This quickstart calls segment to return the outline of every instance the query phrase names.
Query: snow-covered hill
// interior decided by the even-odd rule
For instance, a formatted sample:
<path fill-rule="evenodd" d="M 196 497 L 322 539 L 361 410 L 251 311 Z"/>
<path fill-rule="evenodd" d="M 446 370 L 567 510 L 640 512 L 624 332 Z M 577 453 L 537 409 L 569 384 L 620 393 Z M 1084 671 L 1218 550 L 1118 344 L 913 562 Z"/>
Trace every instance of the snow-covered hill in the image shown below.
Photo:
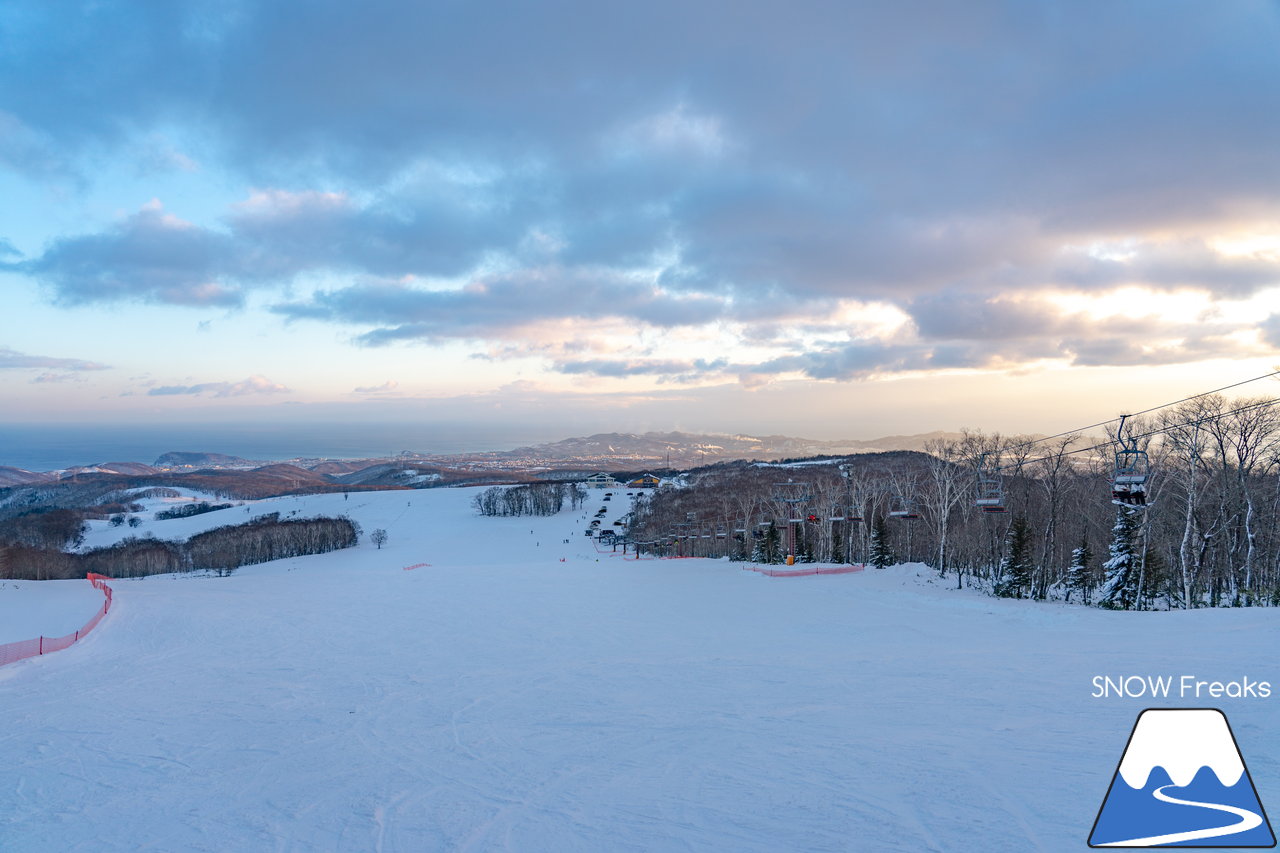
<path fill-rule="evenodd" d="M 182 534 L 266 511 L 307 515 L 347 512 L 368 531 L 387 529 L 387 544 L 245 568 L 228 578 L 180 576 L 116 582 L 112 613 L 88 639 L 66 651 L 0 668 L 0 760 L 7 786 L 0 800 L 0 846 L 7 852 L 164 850 L 419 851 L 1069 851 L 1083 846 L 1143 699 L 1092 699 L 1093 675 L 1193 673 L 1202 678 L 1271 678 L 1280 630 L 1271 609 L 1130 613 L 1002 600 L 954 589 L 919 565 L 825 577 L 768 578 L 719 560 L 632 560 L 598 548 L 581 531 L 601 504 L 611 520 L 627 510 L 625 493 L 549 518 L 479 518 L 469 508 L 473 488 L 280 498 L 174 521 L 145 520 L 135 533 Z M 1280 751 L 1273 698 L 1224 705 L 1263 802 L 1280 801 Z M 26 582 L 0 589 L 0 622 L 23 607 Z"/>

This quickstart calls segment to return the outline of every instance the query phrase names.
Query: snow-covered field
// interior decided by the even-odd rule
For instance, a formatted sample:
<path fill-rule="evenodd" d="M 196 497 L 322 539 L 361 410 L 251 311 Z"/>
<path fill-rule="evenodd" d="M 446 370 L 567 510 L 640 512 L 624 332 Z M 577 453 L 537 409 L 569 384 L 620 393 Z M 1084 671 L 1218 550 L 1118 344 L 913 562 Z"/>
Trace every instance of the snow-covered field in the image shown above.
<path fill-rule="evenodd" d="M 73 633 L 83 627 L 103 605 L 103 594 L 85 580 L 32 581 L 18 580 L 0 580 L 0 645 L 26 640 L 41 636 L 57 638 Z"/>
<path fill-rule="evenodd" d="M 1069 606 L 1000 601 L 952 588 L 918 565 L 836 576 L 768 578 L 719 560 L 630 560 L 597 551 L 581 531 L 599 504 L 595 492 L 582 512 L 535 520 L 476 518 L 468 507 L 473 489 L 284 498 L 184 520 L 145 523 L 134 534 L 181 535 L 279 508 L 283 515 L 347 512 L 367 531 L 386 528 L 389 544 L 246 568 L 227 578 L 183 576 L 116 582 L 113 612 L 88 639 L 66 651 L 0 668 L 0 849 L 7 851 L 801 851 L 1081 851 L 1138 711 L 1147 706 L 1220 706 L 1228 715 L 1264 805 L 1280 812 L 1280 699 L 1092 699 L 1093 675 L 1176 675 L 1280 682 L 1273 659 L 1280 635 L 1274 609 L 1121 614 Z M 23 612 L 37 583 L 0 587 L 0 625 Z M 97 595 L 82 581 L 85 598 L 65 594 L 73 628 L 93 613 Z M 623 494 L 615 490 L 611 514 L 626 511 Z"/>

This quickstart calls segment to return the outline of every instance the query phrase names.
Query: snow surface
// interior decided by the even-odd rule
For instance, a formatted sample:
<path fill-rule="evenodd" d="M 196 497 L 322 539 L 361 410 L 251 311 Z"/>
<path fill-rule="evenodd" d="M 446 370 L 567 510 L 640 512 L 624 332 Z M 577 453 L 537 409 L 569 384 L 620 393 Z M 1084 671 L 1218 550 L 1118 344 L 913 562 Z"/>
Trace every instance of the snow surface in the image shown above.
<path fill-rule="evenodd" d="M 1144 699 L 1091 699 L 1093 675 L 1192 674 L 1202 678 L 1275 678 L 1276 610 L 1261 609 L 1135 614 L 994 599 L 954 587 L 919 565 L 833 576 L 769 578 L 722 560 L 623 560 L 581 533 L 598 503 L 550 518 L 479 518 L 470 511 L 471 488 L 292 497 L 255 503 L 248 509 L 307 515 L 347 511 L 368 531 L 385 528 L 389 543 L 242 569 L 229 578 L 170 576 L 116 582 L 113 610 L 92 635 L 66 651 L 0 668 L 1 849 L 9 853 L 56 851 L 851 851 L 1081 851 Z M 1280 742 L 1273 699 L 1224 703 L 1263 803 L 1280 800 Z M 248 517 L 239 509 L 141 527 L 192 530 Z M 608 521 L 629 508 L 616 491 Z"/>
<path fill-rule="evenodd" d="M 127 525 L 112 526 L 107 518 L 86 520 L 87 530 L 79 550 L 83 551 L 113 545 L 124 539 L 149 535 L 162 539 L 182 540 L 197 532 L 221 525 L 245 523 L 248 519 L 246 513 L 254 515 L 277 511 L 269 506 L 256 513 L 251 506 L 259 502 L 220 498 L 211 493 L 185 488 L 167 489 L 177 493 L 177 497 L 137 496 L 146 494 L 151 488 L 146 487 L 122 491 L 119 495 L 142 508 L 137 512 L 123 515 L 137 517 L 141 525 L 135 528 Z M 231 508 L 204 514 L 187 519 L 172 519 L 158 522 L 154 520 L 155 512 L 179 508 L 203 501 L 212 505 L 231 504 Z"/>
<path fill-rule="evenodd" d="M 59 638 L 75 632 L 84 626 L 103 606 L 103 593 L 94 588 L 87 580 L 27 581 L 23 580 L 0 580 L 0 645 L 40 637 Z"/>

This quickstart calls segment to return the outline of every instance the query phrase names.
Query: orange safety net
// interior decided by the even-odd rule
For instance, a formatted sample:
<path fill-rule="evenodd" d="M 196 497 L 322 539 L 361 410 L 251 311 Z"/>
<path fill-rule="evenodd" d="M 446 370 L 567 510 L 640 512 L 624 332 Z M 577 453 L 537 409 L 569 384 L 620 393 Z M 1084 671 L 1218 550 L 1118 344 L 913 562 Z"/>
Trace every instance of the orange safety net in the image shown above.
<path fill-rule="evenodd" d="M 72 645 L 96 627 L 109 610 L 112 602 L 112 589 L 105 583 L 111 578 L 90 572 L 87 577 L 93 586 L 104 593 L 104 604 L 82 628 L 72 634 L 56 638 L 42 637 L 0 645 L 0 666 L 20 660 L 64 649 Z"/>
<path fill-rule="evenodd" d="M 773 569 L 756 566 L 745 567 L 770 577 L 787 577 L 843 574 L 863 571 L 865 566 L 861 564 L 845 566 L 797 569 Z"/>

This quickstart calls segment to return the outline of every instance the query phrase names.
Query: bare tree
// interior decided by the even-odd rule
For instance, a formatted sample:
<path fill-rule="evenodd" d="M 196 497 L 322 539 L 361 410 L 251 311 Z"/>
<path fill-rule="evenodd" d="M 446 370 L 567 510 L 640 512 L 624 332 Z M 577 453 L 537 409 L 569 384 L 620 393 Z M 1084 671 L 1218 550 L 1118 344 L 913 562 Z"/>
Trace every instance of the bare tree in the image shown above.
<path fill-rule="evenodd" d="M 928 467 L 932 488 L 923 499 L 934 525 L 934 534 L 937 545 L 937 569 L 942 577 L 946 576 L 949 556 L 948 547 L 948 534 L 953 512 L 966 495 L 965 482 L 969 473 L 960 465 L 963 455 L 958 442 L 933 438 L 924 445 L 925 452 L 929 454 Z"/>

